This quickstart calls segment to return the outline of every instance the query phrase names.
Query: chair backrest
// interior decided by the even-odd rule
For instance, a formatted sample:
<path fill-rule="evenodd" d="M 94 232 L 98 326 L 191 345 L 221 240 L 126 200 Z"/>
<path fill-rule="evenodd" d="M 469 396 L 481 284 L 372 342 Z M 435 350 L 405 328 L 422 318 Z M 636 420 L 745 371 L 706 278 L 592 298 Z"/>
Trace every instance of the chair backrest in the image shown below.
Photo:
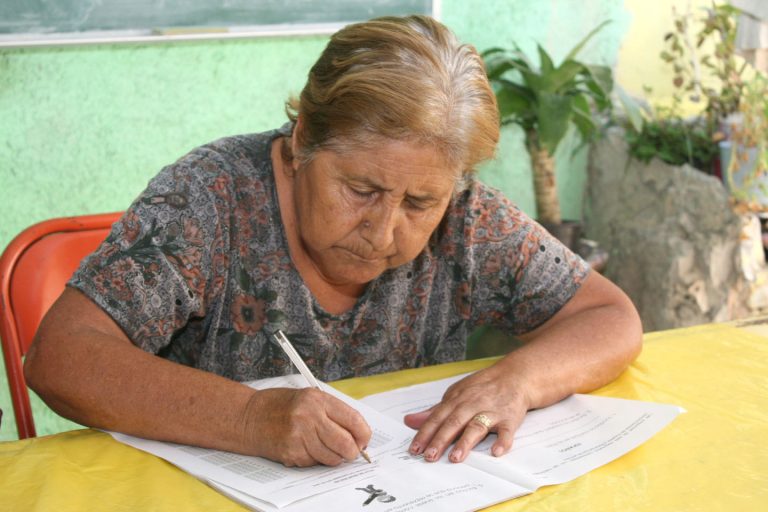
<path fill-rule="evenodd" d="M 19 438 L 23 439 L 36 436 L 28 392 L 23 374 L 23 356 L 27 353 L 41 320 L 52 304 L 64 290 L 65 284 L 84 257 L 95 250 L 106 237 L 112 224 L 120 217 L 121 213 L 101 214 L 51 219 L 34 225 L 21 232 L 7 247 L 0 258 L 0 337 Z"/>

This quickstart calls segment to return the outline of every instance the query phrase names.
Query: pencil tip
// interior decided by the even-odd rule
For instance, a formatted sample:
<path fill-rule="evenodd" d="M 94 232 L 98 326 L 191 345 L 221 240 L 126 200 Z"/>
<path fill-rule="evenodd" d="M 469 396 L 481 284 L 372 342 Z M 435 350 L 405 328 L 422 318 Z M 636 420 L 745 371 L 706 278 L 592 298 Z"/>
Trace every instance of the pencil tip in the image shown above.
<path fill-rule="evenodd" d="M 370 464 L 372 463 L 370 456 L 369 456 L 365 450 L 361 450 L 360 453 L 365 460 Z"/>

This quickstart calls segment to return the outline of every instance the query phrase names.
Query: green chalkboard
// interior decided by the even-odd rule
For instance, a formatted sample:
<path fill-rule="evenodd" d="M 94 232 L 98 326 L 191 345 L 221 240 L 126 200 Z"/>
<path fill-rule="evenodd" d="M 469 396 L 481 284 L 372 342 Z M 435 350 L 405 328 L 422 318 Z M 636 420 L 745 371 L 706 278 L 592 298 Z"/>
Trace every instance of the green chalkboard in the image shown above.
<path fill-rule="evenodd" d="M 0 43 L 23 45 L 56 41 L 61 42 L 81 42 L 85 40 L 121 40 L 171 34 L 227 33 L 231 34 L 288 33 L 323 31 L 322 27 L 336 26 L 384 15 L 398 15 L 415 13 L 434 14 L 434 0 L 0 0 Z"/>

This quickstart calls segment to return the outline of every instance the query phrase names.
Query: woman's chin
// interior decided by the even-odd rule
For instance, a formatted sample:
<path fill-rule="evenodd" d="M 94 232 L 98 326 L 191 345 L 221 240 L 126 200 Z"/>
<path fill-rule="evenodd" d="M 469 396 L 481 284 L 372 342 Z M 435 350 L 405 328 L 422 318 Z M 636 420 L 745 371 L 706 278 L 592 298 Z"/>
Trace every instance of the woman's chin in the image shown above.
<path fill-rule="evenodd" d="M 337 263 L 327 266 L 323 274 L 327 280 L 337 286 L 354 285 L 365 285 L 374 280 L 378 277 L 387 269 L 386 262 L 379 260 L 375 261 L 365 260 L 358 260 L 354 262 L 346 262 L 342 264 Z"/>

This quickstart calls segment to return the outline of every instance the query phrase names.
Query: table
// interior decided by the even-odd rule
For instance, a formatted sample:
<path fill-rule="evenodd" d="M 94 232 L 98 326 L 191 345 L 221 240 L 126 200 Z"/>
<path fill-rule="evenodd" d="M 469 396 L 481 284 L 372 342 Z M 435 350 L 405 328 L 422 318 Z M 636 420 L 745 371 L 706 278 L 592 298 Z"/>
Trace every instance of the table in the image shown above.
<path fill-rule="evenodd" d="M 768 511 L 768 318 L 739 323 L 706 325 L 646 334 L 643 353 L 619 379 L 594 393 L 599 395 L 671 403 L 684 407 L 688 411 L 642 446 L 615 461 L 566 484 L 539 489 L 536 493 L 490 507 L 489 511 L 712 511 Z M 83 429 L 29 440 L 0 443 L 0 509 L 18 511 L 80 511 L 84 510 L 169 511 L 244 511 L 242 507 L 167 462 L 114 441 L 109 435 L 95 430 Z M 482 368 L 492 362 L 490 358 L 335 382 L 337 389 L 357 398 L 373 393 Z"/>

